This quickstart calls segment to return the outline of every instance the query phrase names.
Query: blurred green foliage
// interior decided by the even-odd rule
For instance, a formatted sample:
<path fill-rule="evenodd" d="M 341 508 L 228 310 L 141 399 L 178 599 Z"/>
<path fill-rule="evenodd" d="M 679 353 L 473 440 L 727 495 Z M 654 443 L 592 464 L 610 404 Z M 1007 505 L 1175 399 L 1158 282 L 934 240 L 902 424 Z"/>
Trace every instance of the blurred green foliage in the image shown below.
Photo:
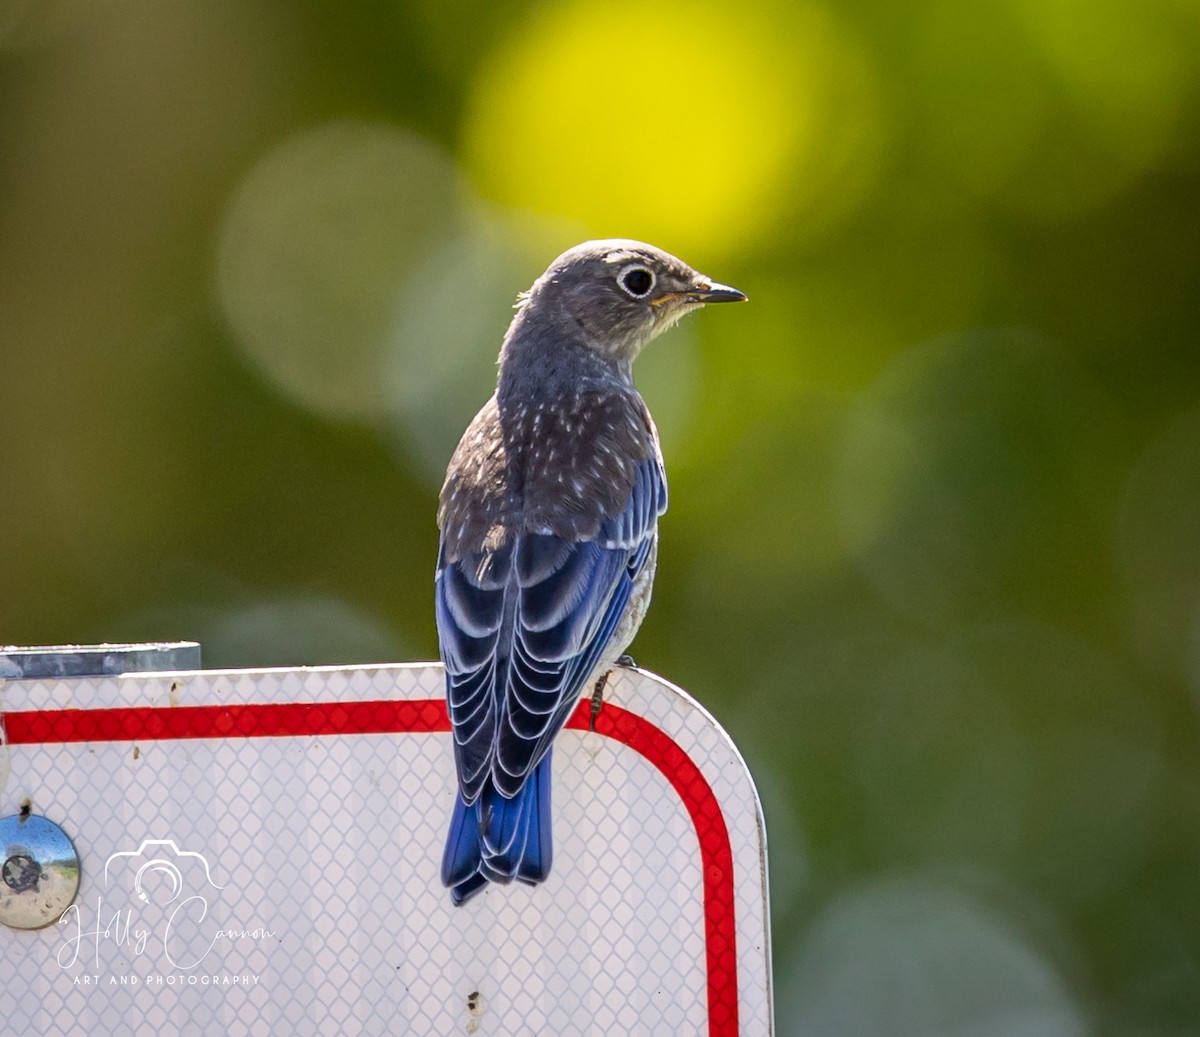
<path fill-rule="evenodd" d="M 588 236 L 643 236 L 751 295 L 751 305 L 694 316 L 642 359 L 640 383 L 660 423 L 672 486 L 654 604 L 635 656 L 703 699 L 739 743 L 762 787 L 770 837 L 780 1034 L 1177 1035 L 1200 1033 L 1200 196 L 1200 8 L 1188 0 L 864 3 L 480 2 L 337 3 L 5 0 L 0 18 L 0 641 L 26 643 L 200 638 L 211 667 L 434 657 L 431 591 L 438 478 L 459 431 L 488 393 L 510 302 L 558 251 Z"/>

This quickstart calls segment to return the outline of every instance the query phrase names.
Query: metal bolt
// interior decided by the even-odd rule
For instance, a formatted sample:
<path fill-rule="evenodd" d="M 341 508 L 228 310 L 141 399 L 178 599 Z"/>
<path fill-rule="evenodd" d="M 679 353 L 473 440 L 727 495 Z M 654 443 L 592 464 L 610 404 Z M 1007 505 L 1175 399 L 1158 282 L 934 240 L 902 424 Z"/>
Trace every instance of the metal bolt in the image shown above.
<path fill-rule="evenodd" d="M 15 891 L 19 893 L 32 889 L 36 891 L 38 882 L 41 877 L 41 869 L 37 862 L 27 855 L 23 854 L 15 854 L 7 859 L 4 863 L 1 872 L 4 882 Z"/>
<path fill-rule="evenodd" d="M 0 924 L 19 930 L 37 929 L 55 923 L 74 899 L 79 887 L 80 864 L 77 852 L 70 839 L 58 825 L 22 807 L 20 814 L 0 818 L 0 901 Z"/>

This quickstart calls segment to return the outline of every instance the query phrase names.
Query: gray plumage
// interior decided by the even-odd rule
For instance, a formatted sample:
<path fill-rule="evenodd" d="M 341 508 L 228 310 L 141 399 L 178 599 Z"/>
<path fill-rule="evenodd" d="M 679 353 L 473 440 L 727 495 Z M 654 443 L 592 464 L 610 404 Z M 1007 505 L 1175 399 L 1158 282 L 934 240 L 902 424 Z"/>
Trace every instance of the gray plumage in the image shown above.
<path fill-rule="evenodd" d="M 436 583 L 437 618 L 454 738 L 460 793 L 443 864 L 443 878 L 460 904 L 490 880 L 538 882 L 550 871 L 548 750 L 585 688 L 610 668 L 631 640 L 648 605 L 657 551 L 657 518 L 666 508 L 666 483 L 656 427 L 632 380 L 632 363 L 645 344 L 687 312 L 708 302 L 743 300 L 743 293 L 711 282 L 671 255 L 637 241 L 611 240 L 585 243 L 561 255 L 522 297 L 501 349 L 498 389 L 467 429 L 450 463 L 439 506 L 440 547 Z"/>

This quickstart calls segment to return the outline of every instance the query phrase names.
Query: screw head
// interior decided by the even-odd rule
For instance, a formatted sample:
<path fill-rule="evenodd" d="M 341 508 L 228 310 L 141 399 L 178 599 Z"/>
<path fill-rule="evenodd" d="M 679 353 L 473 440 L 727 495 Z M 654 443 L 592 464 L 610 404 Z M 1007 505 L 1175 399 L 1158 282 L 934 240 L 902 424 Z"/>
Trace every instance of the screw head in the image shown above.
<path fill-rule="evenodd" d="M 80 869 L 78 855 L 71 840 L 59 826 L 41 816 L 23 812 L 0 819 L 0 917 L 0 923 L 18 930 L 40 929 L 56 922 L 75 899 L 79 887 Z"/>
<path fill-rule="evenodd" d="M 0 876 L 9 887 L 19 893 L 32 889 L 36 891 L 38 881 L 41 876 L 41 870 L 36 861 L 24 854 L 14 854 L 5 861 L 0 871 Z"/>

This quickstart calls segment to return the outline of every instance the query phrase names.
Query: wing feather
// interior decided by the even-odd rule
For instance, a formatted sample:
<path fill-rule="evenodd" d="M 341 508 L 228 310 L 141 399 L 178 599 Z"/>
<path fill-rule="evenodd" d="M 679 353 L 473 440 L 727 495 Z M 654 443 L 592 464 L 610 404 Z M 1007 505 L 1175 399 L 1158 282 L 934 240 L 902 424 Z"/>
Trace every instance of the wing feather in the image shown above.
<path fill-rule="evenodd" d="M 640 462 L 622 511 L 604 518 L 595 537 L 577 541 L 547 532 L 521 532 L 500 548 L 466 553 L 451 563 L 441 550 L 436 583 L 436 620 L 447 677 L 449 710 L 455 737 L 456 759 L 464 800 L 473 804 L 489 778 L 503 796 L 515 795 L 544 756 L 578 701 L 585 682 L 604 656 L 655 540 L 658 517 L 666 508 L 666 488 L 660 460 L 654 455 Z"/>

